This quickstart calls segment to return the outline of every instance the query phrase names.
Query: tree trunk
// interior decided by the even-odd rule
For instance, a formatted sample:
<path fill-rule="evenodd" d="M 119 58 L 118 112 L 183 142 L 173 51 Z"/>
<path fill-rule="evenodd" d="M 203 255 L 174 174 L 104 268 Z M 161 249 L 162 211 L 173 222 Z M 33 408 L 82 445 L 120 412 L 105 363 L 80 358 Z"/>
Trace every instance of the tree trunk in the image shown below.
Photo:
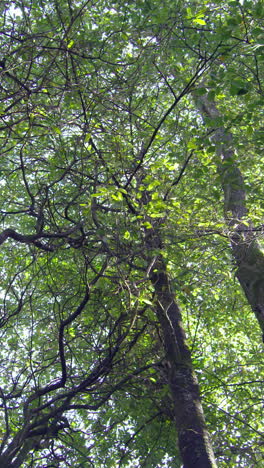
<path fill-rule="evenodd" d="M 221 177 L 221 182 L 224 194 L 225 208 L 225 218 L 231 231 L 230 240 L 232 251 L 237 267 L 236 275 L 251 307 L 258 321 L 264 337 L 264 256 L 258 243 L 253 224 L 248 221 L 245 223 L 247 215 L 246 196 L 243 177 L 239 168 L 236 162 L 232 134 L 221 125 L 215 130 L 211 139 L 215 145 L 219 161 L 218 170 Z M 208 118 L 213 119 L 221 117 L 214 101 L 208 98 L 206 94 L 195 99 L 202 116 L 204 119 Z"/>
<path fill-rule="evenodd" d="M 167 376 L 172 396 L 174 407 L 174 413 L 178 435 L 178 443 L 182 460 L 184 464 L 184 468 L 216 468 L 216 464 L 209 436 L 206 428 L 204 416 L 199 394 L 199 384 L 192 367 L 191 355 L 187 345 L 180 311 L 175 299 L 171 284 L 162 255 L 157 255 L 153 261 L 150 273 L 150 279 L 155 290 L 156 311 L 157 317 L 161 327 L 162 332 L 167 363 Z M 147 249 L 155 252 L 157 248 L 161 247 L 160 239 L 155 230 L 148 230 L 146 237 Z"/>

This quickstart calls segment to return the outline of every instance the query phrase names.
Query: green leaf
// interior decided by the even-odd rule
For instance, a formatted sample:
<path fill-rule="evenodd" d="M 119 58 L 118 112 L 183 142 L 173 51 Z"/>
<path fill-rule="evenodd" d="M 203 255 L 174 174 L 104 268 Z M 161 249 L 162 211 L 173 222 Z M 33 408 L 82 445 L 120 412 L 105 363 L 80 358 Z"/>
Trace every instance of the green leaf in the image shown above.
<path fill-rule="evenodd" d="M 73 47 L 72 46 L 74 45 L 74 40 L 69 40 L 71 41 L 67 44 L 67 48 L 69 49 Z"/>
<path fill-rule="evenodd" d="M 61 135 L 61 131 L 59 127 L 52 127 L 52 130 L 59 135 Z"/>
<path fill-rule="evenodd" d="M 206 25 L 206 21 L 199 17 L 196 17 L 198 18 L 194 18 L 193 21 L 192 19 L 193 23 L 201 25 Z"/>

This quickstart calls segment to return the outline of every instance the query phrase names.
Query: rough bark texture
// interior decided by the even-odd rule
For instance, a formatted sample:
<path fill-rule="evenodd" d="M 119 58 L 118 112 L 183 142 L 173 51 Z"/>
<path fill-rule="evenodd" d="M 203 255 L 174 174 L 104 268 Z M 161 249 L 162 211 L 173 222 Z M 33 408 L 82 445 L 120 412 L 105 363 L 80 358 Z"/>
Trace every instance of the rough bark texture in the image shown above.
<path fill-rule="evenodd" d="M 199 394 L 199 387 L 197 379 L 192 368 L 191 355 L 186 343 L 181 314 L 173 293 L 168 275 L 166 270 L 166 266 L 161 255 L 157 255 L 150 271 L 150 278 L 154 288 L 156 301 L 156 312 L 162 331 L 167 362 L 167 373 L 168 381 L 171 391 L 174 407 L 174 412 L 178 435 L 178 442 L 181 456 L 184 464 L 184 468 L 216 468 L 216 464 L 211 444 L 208 433 L 206 429 L 205 420 Z M 154 229 L 153 232 L 148 234 L 147 246 L 148 250 L 155 250 L 162 245 L 157 234 Z"/>
<path fill-rule="evenodd" d="M 236 275 L 251 307 L 258 321 L 264 337 L 264 256 L 258 243 L 253 224 L 248 225 L 248 218 L 246 225 L 244 222 L 248 214 L 246 204 L 246 196 L 243 177 L 239 168 L 236 162 L 232 134 L 221 125 L 214 132 L 211 138 L 213 142 L 216 146 L 216 150 L 219 157 L 219 165 L 218 169 L 221 179 L 225 202 L 225 217 L 231 232 L 230 237 L 230 241 L 233 254 L 237 267 Z M 203 118 L 210 118 L 212 119 L 221 117 L 214 101 L 208 98 L 207 94 L 195 99 Z"/>

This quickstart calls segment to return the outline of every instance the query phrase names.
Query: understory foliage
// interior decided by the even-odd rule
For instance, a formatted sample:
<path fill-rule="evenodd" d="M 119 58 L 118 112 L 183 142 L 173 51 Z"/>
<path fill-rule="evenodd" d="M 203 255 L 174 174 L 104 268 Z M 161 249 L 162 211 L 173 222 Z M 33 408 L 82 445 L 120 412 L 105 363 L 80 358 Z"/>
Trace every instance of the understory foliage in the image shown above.
<path fill-rule="evenodd" d="M 227 164 L 235 164 L 241 170 L 246 196 L 247 214 L 242 223 L 250 229 L 253 224 L 259 245 L 263 245 L 263 154 L 264 140 L 263 108 L 264 6 L 262 1 L 135 1 L 20 0 L 0 2 L 0 138 L 1 148 L 0 171 L 0 257 L 1 267 L 0 301 L 0 465 L 8 462 L 10 467 L 95 467 L 181 467 L 172 399 L 168 383 L 164 339 L 155 310 L 155 287 L 150 277 L 157 258 L 162 256 L 182 318 L 195 372 L 198 377 L 205 419 L 219 467 L 261 467 L 263 462 L 263 352 L 262 333 L 236 278 L 236 266 L 230 246 L 233 225 L 228 223 L 219 165 L 222 161 L 212 137 L 217 128 L 222 127 L 232 134 L 233 156 Z M 196 102 L 204 94 L 217 105 L 220 114 L 214 118 L 203 115 Z M 160 242 L 150 249 L 147 245 L 153 233 L 158 233 Z"/>

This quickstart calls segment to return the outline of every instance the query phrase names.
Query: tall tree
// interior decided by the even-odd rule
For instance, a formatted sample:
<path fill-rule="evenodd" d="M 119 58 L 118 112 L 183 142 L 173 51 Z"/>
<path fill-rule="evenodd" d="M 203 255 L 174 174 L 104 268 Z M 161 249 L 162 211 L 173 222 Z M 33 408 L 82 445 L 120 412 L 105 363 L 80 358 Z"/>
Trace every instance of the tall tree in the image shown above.
<path fill-rule="evenodd" d="M 246 193 L 244 180 L 236 161 L 232 138 L 232 134 L 220 126 L 213 133 L 212 140 L 215 144 L 217 153 L 220 160 L 218 166 L 224 194 L 225 215 L 227 223 L 230 228 L 230 240 L 233 253 L 237 266 L 237 277 L 255 314 L 258 321 L 264 337 L 264 306 L 263 302 L 264 282 L 264 256 L 258 242 L 256 232 L 263 229 L 262 225 L 255 228 L 248 218 L 248 211 L 246 205 Z M 221 116 L 213 99 L 208 99 L 208 95 L 204 95 L 199 98 L 198 102 L 202 115 L 212 120 L 221 119 Z"/>
<path fill-rule="evenodd" d="M 1 465 L 10 467 L 77 466 L 159 466 L 212 467 L 216 465 L 205 422 L 209 426 L 218 466 L 260 466 L 263 441 L 261 412 L 262 394 L 261 342 L 237 283 L 233 281 L 230 239 L 236 262 L 237 275 L 242 285 L 240 257 L 261 242 L 261 197 L 262 165 L 257 154 L 264 144 L 259 113 L 253 114 L 253 107 L 261 110 L 262 96 L 261 72 L 263 7 L 260 2 L 162 2 L 118 2 L 64 1 L 38 2 L 24 0 L 6 2 L 1 7 L 1 177 L 1 336 L 3 345 L 0 356 L 1 374 Z M 253 194 L 245 210 L 243 177 L 250 182 Z M 202 119 L 192 100 L 193 93 L 207 107 Z M 224 190 L 226 211 L 224 220 L 221 186 Z M 226 146 L 233 133 L 232 150 Z M 203 409 L 195 370 L 201 387 Z"/>

